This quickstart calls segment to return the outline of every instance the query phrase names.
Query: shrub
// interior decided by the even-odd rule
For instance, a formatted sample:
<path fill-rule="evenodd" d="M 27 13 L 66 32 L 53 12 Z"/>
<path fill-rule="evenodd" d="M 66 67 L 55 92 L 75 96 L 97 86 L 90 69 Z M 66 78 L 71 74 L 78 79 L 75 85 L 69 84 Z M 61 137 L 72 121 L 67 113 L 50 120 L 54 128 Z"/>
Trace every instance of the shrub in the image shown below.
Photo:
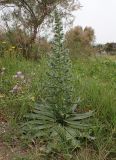
<path fill-rule="evenodd" d="M 70 54 L 71 58 L 76 58 L 80 56 L 91 56 L 89 55 L 93 54 L 94 50 L 92 46 L 92 44 L 94 41 L 95 36 L 94 34 L 94 30 L 90 27 L 85 27 L 85 29 L 84 29 L 80 26 L 75 26 L 77 27 L 73 28 L 66 32 L 65 39 L 65 43 L 66 47 L 70 50 Z"/>

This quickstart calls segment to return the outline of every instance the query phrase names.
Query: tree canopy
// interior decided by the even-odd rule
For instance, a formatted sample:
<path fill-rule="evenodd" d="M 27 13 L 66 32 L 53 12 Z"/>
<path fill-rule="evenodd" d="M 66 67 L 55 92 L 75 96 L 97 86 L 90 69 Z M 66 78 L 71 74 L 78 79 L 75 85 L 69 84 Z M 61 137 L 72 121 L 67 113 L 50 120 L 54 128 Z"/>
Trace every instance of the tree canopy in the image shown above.
<path fill-rule="evenodd" d="M 1 9 L 8 8 L 8 7 L 12 8 L 10 11 L 10 13 L 12 17 L 12 22 L 14 19 L 15 25 L 16 25 L 24 30 L 30 35 L 30 43 L 34 41 L 38 32 L 38 28 L 43 24 L 50 24 L 50 22 L 52 19 L 52 15 L 53 11 L 57 8 L 60 10 L 60 14 L 64 17 L 65 17 L 66 21 L 70 22 L 72 20 L 71 15 L 72 17 L 71 11 L 77 10 L 78 9 L 80 5 L 78 1 L 79 0 L 0 0 L 0 5 Z M 7 17 L 6 14 L 5 17 Z M 48 21 L 49 23 L 47 23 Z"/>

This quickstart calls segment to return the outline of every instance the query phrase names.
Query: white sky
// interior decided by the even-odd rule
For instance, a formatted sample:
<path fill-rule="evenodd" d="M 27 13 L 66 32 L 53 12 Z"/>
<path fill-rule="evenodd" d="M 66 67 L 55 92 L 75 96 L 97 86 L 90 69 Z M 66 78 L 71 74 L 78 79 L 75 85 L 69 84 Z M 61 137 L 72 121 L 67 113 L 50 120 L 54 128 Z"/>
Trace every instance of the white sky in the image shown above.
<path fill-rule="evenodd" d="M 80 0 L 80 2 L 83 7 L 74 14 L 76 16 L 75 20 L 74 25 L 80 25 L 84 27 L 86 26 L 90 26 L 95 30 L 96 40 L 97 43 L 115 42 L 116 42 L 116 0 Z"/>

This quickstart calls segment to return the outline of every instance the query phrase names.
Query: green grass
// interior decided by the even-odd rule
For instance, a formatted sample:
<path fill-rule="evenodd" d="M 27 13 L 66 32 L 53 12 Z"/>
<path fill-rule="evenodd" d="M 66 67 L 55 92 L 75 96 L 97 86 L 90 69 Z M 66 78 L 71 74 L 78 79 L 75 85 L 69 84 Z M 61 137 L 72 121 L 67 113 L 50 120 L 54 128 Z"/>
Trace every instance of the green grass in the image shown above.
<path fill-rule="evenodd" d="M 45 68 L 44 61 L 42 61 L 39 63 L 30 62 L 25 60 L 26 59 L 21 59 L 21 60 L 5 58 L 6 59 L 1 59 L 0 64 L 0 68 L 5 67 L 6 70 L 5 71 L 4 75 L 0 77 L 1 78 L 0 85 L 1 97 L 3 94 L 3 98 L 1 98 L 1 108 L 5 109 L 12 112 L 16 112 L 15 117 L 21 117 L 18 115 L 23 114 L 29 109 L 27 108 L 29 108 L 33 106 L 35 99 L 37 99 L 43 94 L 38 92 L 42 85 L 42 79 L 44 74 Z M 13 78 L 13 75 L 17 75 L 15 74 L 19 71 L 20 71 L 25 75 L 25 79 L 26 81 L 24 84 L 22 79 L 22 81 Z M 10 92 L 17 83 L 22 87 L 20 92 L 18 94 L 14 94 Z M 10 116 L 9 114 L 8 116 Z"/>
<path fill-rule="evenodd" d="M 113 159 L 116 155 L 116 107 L 116 61 L 108 58 L 102 57 L 97 58 L 79 59 L 73 62 L 73 72 L 74 98 L 79 96 L 82 100 L 82 102 L 78 108 L 78 110 L 88 111 L 89 110 L 95 110 L 95 114 L 93 118 L 93 125 L 95 126 L 94 131 L 95 140 L 91 142 L 84 142 L 82 148 L 78 151 L 70 153 L 70 155 L 64 155 L 62 150 L 57 151 L 57 148 L 63 147 L 55 144 L 56 149 L 52 151 L 52 154 L 50 154 L 46 151 L 42 151 L 41 147 L 45 147 L 45 142 L 41 144 L 36 144 L 36 148 L 31 146 L 30 152 L 30 156 L 27 156 L 27 160 L 42 159 L 43 156 L 45 160 L 49 159 L 50 160 L 54 159 L 54 154 L 57 158 L 56 159 L 71 159 L 71 156 L 76 160 L 98 160 Z M 43 82 L 45 78 L 46 65 L 46 61 L 44 58 L 39 62 L 26 61 L 26 60 L 22 58 L 19 60 L 15 58 L 6 58 L 0 58 L 0 68 L 5 67 L 6 69 L 4 74 L 0 78 L 0 121 L 8 122 L 6 124 L 10 124 L 6 128 L 6 132 L 2 134 L 2 141 L 11 146 L 14 140 L 19 144 L 20 135 L 18 135 L 17 127 L 19 122 L 23 120 L 23 115 L 33 108 L 35 102 L 45 95 L 43 88 Z M 22 71 L 26 78 L 26 84 L 24 84 L 20 81 L 13 79 L 13 75 L 15 75 L 17 71 Z M 16 94 L 9 92 L 18 82 L 22 87 L 21 91 Z M 20 141 L 20 145 L 22 148 L 26 145 L 30 145 L 30 142 L 26 141 Z M 20 156 L 14 155 L 13 159 L 21 159 Z"/>

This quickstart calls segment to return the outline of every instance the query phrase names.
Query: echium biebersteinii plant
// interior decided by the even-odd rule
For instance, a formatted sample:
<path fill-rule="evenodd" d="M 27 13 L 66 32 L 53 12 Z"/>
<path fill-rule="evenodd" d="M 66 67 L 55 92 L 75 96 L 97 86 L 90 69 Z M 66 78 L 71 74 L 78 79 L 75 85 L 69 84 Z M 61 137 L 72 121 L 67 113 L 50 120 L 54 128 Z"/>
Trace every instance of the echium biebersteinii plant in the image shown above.
<path fill-rule="evenodd" d="M 62 23 L 59 15 L 58 12 L 55 12 L 55 35 L 54 39 L 53 50 L 48 62 L 49 70 L 48 74 L 47 72 L 48 77 L 47 92 L 48 93 L 47 102 L 52 108 L 55 115 L 61 118 L 63 116 L 64 116 L 71 111 L 72 101 L 72 77 L 71 72 L 72 66 L 71 61 L 69 57 L 68 51 L 64 46 L 64 39 Z"/>
<path fill-rule="evenodd" d="M 71 70 L 72 68 L 70 59 L 68 54 L 68 50 L 64 48 L 63 35 L 63 29 L 61 20 L 59 15 L 57 11 L 55 13 L 55 36 L 53 48 L 53 51 L 49 59 L 48 63 L 49 69 L 47 73 L 47 81 L 45 89 L 46 95 L 47 95 L 44 101 L 41 101 L 41 103 L 37 103 L 32 112 L 27 115 L 26 116 L 26 117 L 28 121 L 27 122 L 23 124 L 23 131 L 37 137 L 41 137 L 46 136 L 46 134 L 50 136 L 57 135 L 65 135 L 66 140 L 70 140 L 77 143 L 76 138 L 81 136 L 84 131 L 90 127 L 89 125 L 84 123 L 84 120 L 92 116 L 94 112 L 90 111 L 86 113 L 77 113 L 75 110 L 76 106 L 77 108 L 77 103 L 73 103 L 72 92 L 72 74 Z"/>

